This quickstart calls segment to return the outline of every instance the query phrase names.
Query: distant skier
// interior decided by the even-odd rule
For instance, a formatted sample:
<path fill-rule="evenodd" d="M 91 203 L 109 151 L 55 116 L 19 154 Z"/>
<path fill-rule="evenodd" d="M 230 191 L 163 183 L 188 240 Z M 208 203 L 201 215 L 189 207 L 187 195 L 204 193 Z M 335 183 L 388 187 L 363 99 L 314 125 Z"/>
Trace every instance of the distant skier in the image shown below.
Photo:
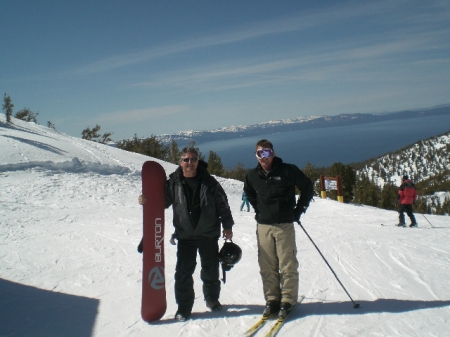
<path fill-rule="evenodd" d="M 417 227 L 418 225 L 416 221 L 415 217 L 413 213 L 413 204 L 417 198 L 417 192 L 415 186 L 406 174 L 402 179 L 403 183 L 400 185 L 396 201 L 396 205 L 398 209 L 399 217 L 399 222 L 396 226 L 406 226 L 404 212 L 406 212 L 411 222 L 409 227 Z"/>
<path fill-rule="evenodd" d="M 241 205 L 240 207 L 240 211 L 242 211 L 245 204 L 247 208 L 247 212 L 250 212 L 250 204 L 248 200 L 247 196 L 244 191 L 242 195 L 242 200 L 243 200 Z"/>

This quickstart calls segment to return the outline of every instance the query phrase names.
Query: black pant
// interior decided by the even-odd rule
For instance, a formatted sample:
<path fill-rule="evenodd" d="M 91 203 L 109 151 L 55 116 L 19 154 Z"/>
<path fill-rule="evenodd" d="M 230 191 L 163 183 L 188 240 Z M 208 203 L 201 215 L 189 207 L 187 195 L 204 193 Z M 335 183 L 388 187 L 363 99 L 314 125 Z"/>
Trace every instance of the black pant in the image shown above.
<path fill-rule="evenodd" d="M 194 289 L 194 282 L 192 276 L 195 270 L 196 264 L 197 250 L 200 256 L 201 266 L 201 279 L 203 282 L 203 292 L 205 300 L 210 301 L 219 299 L 220 291 L 218 248 L 218 239 L 202 239 L 196 240 L 182 239 L 178 240 L 177 259 L 175 277 L 175 296 L 178 306 L 184 310 L 192 310 L 195 296 Z"/>
<path fill-rule="evenodd" d="M 405 219 L 404 212 L 406 212 L 411 221 L 411 224 L 415 224 L 416 222 L 416 220 L 413 214 L 413 208 L 412 204 L 401 204 L 398 211 L 399 213 L 399 223 L 401 224 L 405 224 Z"/>

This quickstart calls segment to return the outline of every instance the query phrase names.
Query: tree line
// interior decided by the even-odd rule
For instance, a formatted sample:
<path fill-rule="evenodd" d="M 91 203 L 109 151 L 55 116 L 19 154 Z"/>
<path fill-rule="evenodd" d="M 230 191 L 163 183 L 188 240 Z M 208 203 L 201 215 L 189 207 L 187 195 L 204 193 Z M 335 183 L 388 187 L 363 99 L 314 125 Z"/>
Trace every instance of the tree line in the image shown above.
<path fill-rule="evenodd" d="M 361 164 L 348 165 L 338 162 L 329 167 L 317 167 L 308 162 L 302 170 L 314 183 L 316 195 L 320 196 L 320 188 L 319 179 L 321 175 L 332 177 L 340 176 L 342 186 L 342 191 L 344 202 L 349 203 L 368 205 L 388 210 L 397 210 L 396 201 L 399 187 L 390 182 L 380 187 L 371 180 L 364 172 L 357 174 L 356 166 Z M 147 138 L 138 138 L 136 134 L 132 139 L 119 142 L 118 147 L 125 150 L 139 153 L 163 160 L 175 164 L 179 164 L 180 152 L 177 143 L 173 140 L 167 145 L 160 141 L 153 135 Z M 450 201 L 441 202 L 438 198 L 430 198 L 425 195 L 433 191 L 438 186 L 439 190 L 449 190 L 450 186 L 444 186 L 438 183 L 444 176 L 448 176 L 448 172 L 441 175 L 416 184 L 417 189 L 420 196 L 414 206 L 416 212 L 431 214 L 450 214 Z M 222 177 L 244 181 L 248 171 L 241 162 L 234 167 L 225 168 L 220 157 L 215 151 L 209 151 L 208 160 L 208 170 L 211 174 Z M 331 190 L 326 192 L 328 198 L 337 200 L 337 191 Z M 196 148 L 200 155 L 200 159 L 205 160 L 205 156 Z M 195 141 L 189 144 L 195 148 Z M 446 185 L 450 185 L 449 180 Z"/>
<path fill-rule="evenodd" d="M 181 152 L 175 140 L 172 140 L 170 144 L 165 144 L 159 140 L 155 135 L 145 138 L 138 138 L 136 134 L 132 139 L 120 141 L 117 145 L 117 147 L 124 150 L 138 153 L 156 158 L 165 161 L 178 165 L 179 163 Z M 238 163 L 235 168 L 225 168 L 219 155 L 213 151 L 209 151 L 208 160 L 206 161 L 205 157 L 198 147 L 195 146 L 195 142 L 191 142 L 189 146 L 193 147 L 198 151 L 200 160 L 204 160 L 208 163 L 208 172 L 214 175 L 226 178 L 244 181 L 247 171 L 242 163 Z"/>
<path fill-rule="evenodd" d="M 397 188 L 387 189 L 382 194 L 376 186 L 366 179 L 358 181 L 354 168 L 348 165 L 338 162 L 329 167 L 317 167 L 309 163 L 301 170 L 315 183 L 316 195 L 320 195 L 319 177 L 322 175 L 333 177 L 340 176 L 344 201 L 348 203 L 353 202 L 380 207 L 387 209 L 393 209 L 394 201 L 397 194 Z M 167 145 L 160 141 L 153 135 L 147 138 L 138 138 L 136 134 L 132 139 L 119 141 L 117 147 L 124 150 L 138 153 L 156 158 L 175 164 L 179 164 L 180 152 L 177 143 L 173 140 Z M 225 178 L 235 179 L 243 182 L 248 171 L 242 163 L 238 163 L 235 167 L 227 168 L 223 165 L 221 158 L 215 151 L 209 151 L 207 162 L 208 164 L 208 173 Z M 327 195 L 330 199 L 337 200 L 337 191 L 327 191 Z M 205 157 L 197 147 L 201 160 L 205 160 Z M 195 142 L 191 142 L 190 146 L 195 147 Z"/>

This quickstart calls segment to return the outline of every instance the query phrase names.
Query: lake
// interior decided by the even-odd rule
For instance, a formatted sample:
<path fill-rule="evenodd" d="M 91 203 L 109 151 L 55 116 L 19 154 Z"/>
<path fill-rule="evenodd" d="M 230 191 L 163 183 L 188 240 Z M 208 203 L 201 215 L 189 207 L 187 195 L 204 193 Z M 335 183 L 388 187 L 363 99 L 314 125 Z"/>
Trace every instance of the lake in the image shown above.
<path fill-rule="evenodd" d="M 254 154 L 256 142 L 263 138 L 267 138 L 273 143 L 276 154 L 286 162 L 295 164 L 302 169 L 308 161 L 315 166 L 330 166 L 337 161 L 347 164 L 363 161 L 372 158 L 378 157 L 389 152 L 394 152 L 415 142 L 441 134 L 450 130 L 450 115 L 435 116 L 395 120 L 340 127 L 334 127 L 277 133 L 227 140 L 202 143 L 196 144 L 207 159 L 210 150 L 214 151 L 221 157 L 223 165 L 228 168 L 234 167 L 240 162 L 248 169 L 258 164 Z"/>

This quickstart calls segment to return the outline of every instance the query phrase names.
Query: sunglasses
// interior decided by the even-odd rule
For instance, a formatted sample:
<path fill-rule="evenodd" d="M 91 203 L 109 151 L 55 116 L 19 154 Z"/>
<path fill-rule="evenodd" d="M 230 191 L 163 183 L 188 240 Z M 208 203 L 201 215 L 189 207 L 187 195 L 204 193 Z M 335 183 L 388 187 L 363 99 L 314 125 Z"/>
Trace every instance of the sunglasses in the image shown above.
<path fill-rule="evenodd" d="M 192 158 L 182 158 L 181 160 L 186 163 L 190 162 L 193 163 L 197 162 L 198 158 L 194 157 Z"/>
<path fill-rule="evenodd" d="M 259 159 L 268 158 L 272 156 L 273 152 L 273 150 L 268 148 L 263 148 L 265 149 L 257 150 L 255 153 L 257 158 Z"/>

